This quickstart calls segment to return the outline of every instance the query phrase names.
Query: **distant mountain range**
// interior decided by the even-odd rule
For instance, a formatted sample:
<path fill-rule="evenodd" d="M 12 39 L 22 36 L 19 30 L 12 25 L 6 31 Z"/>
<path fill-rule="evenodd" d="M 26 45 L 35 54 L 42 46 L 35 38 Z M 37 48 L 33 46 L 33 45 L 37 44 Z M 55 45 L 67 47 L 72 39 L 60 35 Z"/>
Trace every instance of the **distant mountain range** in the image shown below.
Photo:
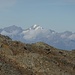
<path fill-rule="evenodd" d="M 34 25 L 27 29 L 23 29 L 20 27 L 18 27 L 14 25 L 11 26 L 7 27 L 6 27 L 2 29 L 0 29 L 0 34 L 9 36 L 11 38 L 14 40 L 22 41 L 23 42 L 28 43 L 43 42 L 44 42 L 57 48 L 61 49 L 70 50 L 75 49 L 75 33 L 73 33 L 69 31 L 64 31 L 66 32 L 59 33 L 53 30 L 49 29 L 45 29 L 43 28 L 39 25 Z"/>

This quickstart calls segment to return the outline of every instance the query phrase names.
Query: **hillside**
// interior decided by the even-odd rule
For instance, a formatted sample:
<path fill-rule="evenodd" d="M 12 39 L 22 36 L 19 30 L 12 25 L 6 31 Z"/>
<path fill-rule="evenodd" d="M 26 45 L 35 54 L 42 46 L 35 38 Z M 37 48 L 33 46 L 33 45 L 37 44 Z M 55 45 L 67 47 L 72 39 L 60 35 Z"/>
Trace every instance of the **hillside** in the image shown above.
<path fill-rule="evenodd" d="M 75 50 L 70 51 L 60 50 L 49 45 L 45 43 L 41 42 L 34 43 L 30 44 L 23 43 L 19 41 L 12 41 L 12 39 L 11 39 L 7 36 L 0 35 L 0 75 L 75 75 Z"/>

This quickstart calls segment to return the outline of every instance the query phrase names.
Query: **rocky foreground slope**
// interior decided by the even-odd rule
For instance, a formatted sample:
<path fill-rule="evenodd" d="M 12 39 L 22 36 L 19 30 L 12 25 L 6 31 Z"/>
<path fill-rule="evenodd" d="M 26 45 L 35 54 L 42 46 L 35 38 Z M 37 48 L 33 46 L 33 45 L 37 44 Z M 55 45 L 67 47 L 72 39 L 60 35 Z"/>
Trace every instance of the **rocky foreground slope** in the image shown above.
<path fill-rule="evenodd" d="M 32 44 L 28 44 L 22 43 L 18 41 L 12 41 L 9 37 L 1 35 L 0 36 L 0 75 L 75 75 L 75 50 L 70 51 L 60 50 L 46 44 L 41 42 L 34 43 Z"/>

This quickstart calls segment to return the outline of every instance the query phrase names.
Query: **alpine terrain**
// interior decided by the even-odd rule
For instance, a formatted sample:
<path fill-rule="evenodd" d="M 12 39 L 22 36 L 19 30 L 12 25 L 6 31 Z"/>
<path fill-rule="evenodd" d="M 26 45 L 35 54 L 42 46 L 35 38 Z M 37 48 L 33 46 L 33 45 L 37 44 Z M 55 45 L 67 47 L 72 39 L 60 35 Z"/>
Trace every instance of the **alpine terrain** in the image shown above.
<path fill-rule="evenodd" d="M 0 29 L 0 34 L 9 36 L 11 38 L 14 40 L 16 40 L 27 43 L 33 43 L 40 42 L 44 42 L 50 45 L 60 49 L 70 50 L 75 49 L 75 33 L 70 32 L 72 31 L 67 31 L 59 33 L 53 30 L 49 29 L 45 29 L 39 25 L 34 25 L 27 29 L 23 29 L 20 27 L 18 27 L 14 25 L 8 27 L 6 27 L 2 29 Z"/>
<path fill-rule="evenodd" d="M 34 43 L 30 44 L 23 43 L 19 41 L 12 41 L 12 39 L 11 39 L 7 36 L 0 35 L 0 75 L 75 75 L 75 50 L 70 51 L 60 50 L 49 45 L 45 43 L 41 42 Z"/>

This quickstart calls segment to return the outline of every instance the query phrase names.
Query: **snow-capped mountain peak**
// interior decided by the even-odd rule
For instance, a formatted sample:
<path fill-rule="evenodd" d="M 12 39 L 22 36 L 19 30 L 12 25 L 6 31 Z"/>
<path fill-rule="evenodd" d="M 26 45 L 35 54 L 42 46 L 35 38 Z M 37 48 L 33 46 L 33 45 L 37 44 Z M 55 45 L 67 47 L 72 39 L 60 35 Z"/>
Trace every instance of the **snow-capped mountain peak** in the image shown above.
<path fill-rule="evenodd" d="M 39 25 L 36 24 L 34 25 L 29 28 L 24 30 L 23 33 L 29 32 L 32 31 L 43 30 L 43 28 Z"/>
<path fill-rule="evenodd" d="M 30 29 L 36 30 L 40 29 L 44 29 L 39 25 L 35 24 L 36 25 L 33 25 Z"/>
<path fill-rule="evenodd" d="M 15 26 L 15 25 L 3 28 L 4 29 L 0 29 L 0 34 L 9 36 L 10 37 L 14 40 L 17 40 L 28 43 L 38 42 L 42 41 L 40 42 L 44 42 L 58 48 L 65 49 L 69 49 L 67 50 L 74 49 L 75 49 L 75 33 L 73 33 L 69 31 L 64 32 L 60 33 L 57 32 L 53 30 L 49 29 L 45 29 L 43 28 L 39 25 L 36 25 L 36 24 L 30 27 L 31 28 L 25 29 L 25 30 L 20 27 Z"/>
<path fill-rule="evenodd" d="M 34 24 L 36 25 L 33 25 L 33 28 L 35 28 L 39 25 Z"/>

